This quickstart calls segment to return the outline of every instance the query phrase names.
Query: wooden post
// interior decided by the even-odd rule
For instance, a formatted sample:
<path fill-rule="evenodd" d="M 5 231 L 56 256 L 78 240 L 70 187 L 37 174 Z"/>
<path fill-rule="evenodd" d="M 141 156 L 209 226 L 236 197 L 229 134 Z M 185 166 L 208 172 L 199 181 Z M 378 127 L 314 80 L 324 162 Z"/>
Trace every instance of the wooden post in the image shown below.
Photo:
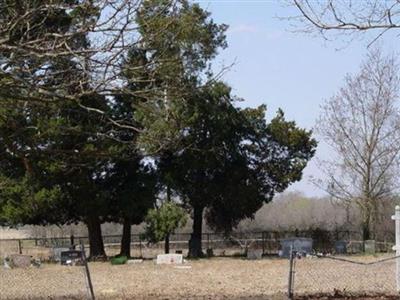
<path fill-rule="evenodd" d="M 18 239 L 18 248 L 19 254 L 22 254 L 22 244 L 20 239 Z"/>
<path fill-rule="evenodd" d="M 71 234 L 70 239 L 70 243 L 71 247 L 74 247 L 75 243 L 74 242 L 74 236 L 75 235 Z"/>
<path fill-rule="evenodd" d="M 392 220 L 396 221 L 395 222 L 395 245 L 392 249 L 396 251 L 396 256 L 400 256 L 400 206 L 396 206 L 395 209 L 395 215 L 392 216 Z M 400 258 L 396 258 L 396 283 L 397 291 L 399 291 L 400 293 Z"/>

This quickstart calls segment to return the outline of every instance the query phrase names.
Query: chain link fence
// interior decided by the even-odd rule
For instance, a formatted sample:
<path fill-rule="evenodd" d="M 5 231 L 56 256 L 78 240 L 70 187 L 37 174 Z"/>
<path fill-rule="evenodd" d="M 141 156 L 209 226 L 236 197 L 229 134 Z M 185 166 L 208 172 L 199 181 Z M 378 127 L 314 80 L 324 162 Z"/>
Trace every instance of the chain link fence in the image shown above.
<path fill-rule="evenodd" d="M 369 255 L 359 255 L 363 247 L 362 243 L 355 241 L 347 242 L 347 255 L 325 255 L 334 252 L 334 241 L 325 242 L 316 240 L 317 253 L 324 251 L 324 255 L 295 256 L 290 261 L 291 270 L 288 284 L 288 259 L 273 258 L 253 261 L 242 259 L 218 259 L 191 261 L 182 266 L 158 266 L 152 259 L 158 254 L 163 253 L 164 243 L 149 244 L 138 235 L 132 235 L 132 256 L 145 259 L 131 264 L 113 266 L 108 262 L 98 262 L 90 263 L 90 274 L 85 268 L 85 264 L 78 264 L 74 266 L 63 266 L 48 259 L 54 256 L 54 249 L 58 247 L 68 247 L 73 243 L 86 245 L 85 253 L 89 252 L 87 237 L 44 239 L 0 240 L 0 299 L 91 299 L 90 287 L 88 278 L 92 277 L 96 299 L 133 299 L 143 295 L 152 299 L 163 299 L 167 296 L 171 298 L 187 299 L 183 293 L 189 293 L 211 299 L 221 299 L 221 295 L 241 299 L 251 295 L 259 299 L 287 299 L 287 293 L 299 299 L 323 299 L 324 295 L 350 295 L 365 299 L 362 295 L 382 295 L 398 300 L 395 275 L 397 258 L 390 254 L 391 243 L 376 243 L 376 251 L 389 251 L 376 257 Z M 278 253 L 281 238 L 294 235 L 268 232 L 255 232 L 251 233 L 234 233 L 229 237 L 213 233 L 203 233 L 203 249 L 205 253 L 211 248 L 216 256 L 243 256 L 247 249 L 261 249 L 264 256 L 274 255 Z M 7 255 L 21 253 L 43 263 L 27 268 L 7 269 L 4 259 Z M 186 254 L 190 234 L 181 233 L 170 236 L 172 254 L 177 251 Z M 118 254 L 122 236 L 104 236 L 107 254 L 111 256 Z M 271 293 L 279 293 L 281 298 L 270 298 Z"/>
<path fill-rule="evenodd" d="M 384 297 L 381 299 L 392 299 L 390 297 L 396 297 L 394 299 L 399 299 L 400 295 L 398 292 L 396 284 L 396 262 L 400 257 L 389 254 L 377 257 L 371 256 L 352 256 L 351 258 L 344 256 L 300 255 L 294 252 L 290 260 L 288 294 L 293 299 L 310 299 L 324 296 L 339 297 L 352 297 L 356 299 L 367 299 L 367 297 Z"/>
<path fill-rule="evenodd" d="M 287 299 L 288 294 L 294 299 L 345 299 L 381 299 L 400 299 L 396 286 L 396 262 L 399 258 L 391 255 L 367 256 L 296 256 L 292 259 L 270 258 L 259 260 L 224 258 L 188 261 L 182 265 L 157 265 L 153 260 L 139 260 L 123 265 L 113 265 L 109 262 L 90 262 L 89 267 L 96 299 L 243 299 Z M 58 263 L 43 263 L 39 266 L 9 269 L 0 267 L 0 299 L 14 300 L 19 299 L 92 299 L 88 277 L 84 263 L 73 266 L 63 266 Z M 288 285 L 288 274 L 292 281 Z M 288 273 L 288 266 L 293 267 Z"/>
<path fill-rule="evenodd" d="M 66 261 L 67 265 L 61 268 L 59 263 L 41 263 L 40 260 L 34 259 L 27 255 L 18 254 L 13 256 L 14 260 L 9 258 L 1 258 L 2 267 L 0 269 L 0 299 L 4 300 L 31 299 L 29 300 L 50 299 L 94 299 L 94 294 L 89 270 L 83 245 L 81 245 L 80 251 L 75 251 L 80 255 L 73 260 Z"/>

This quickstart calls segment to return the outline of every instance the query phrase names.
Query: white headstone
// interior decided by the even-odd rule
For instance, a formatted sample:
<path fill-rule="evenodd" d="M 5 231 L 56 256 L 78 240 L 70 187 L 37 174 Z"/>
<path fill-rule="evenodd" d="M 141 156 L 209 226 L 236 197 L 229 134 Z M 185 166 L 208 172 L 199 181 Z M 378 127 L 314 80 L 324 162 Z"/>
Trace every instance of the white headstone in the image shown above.
<path fill-rule="evenodd" d="M 4 259 L 4 268 L 7 269 L 11 269 L 11 267 L 7 259 Z"/>
<path fill-rule="evenodd" d="M 143 263 L 143 259 L 129 259 L 128 261 L 127 259 L 127 264 L 138 264 Z"/>
<path fill-rule="evenodd" d="M 157 259 L 156 263 L 159 264 L 182 264 L 183 262 L 183 255 L 181 254 L 159 254 L 161 255 L 157 255 Z"/>

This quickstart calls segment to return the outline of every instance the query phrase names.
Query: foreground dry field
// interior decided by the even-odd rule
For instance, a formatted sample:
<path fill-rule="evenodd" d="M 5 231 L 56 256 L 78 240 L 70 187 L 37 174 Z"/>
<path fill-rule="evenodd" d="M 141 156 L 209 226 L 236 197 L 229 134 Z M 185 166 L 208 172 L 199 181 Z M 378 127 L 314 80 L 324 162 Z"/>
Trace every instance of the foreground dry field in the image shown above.
<path fill-rule="evenodd" d="M 89 263 L 90 270 L 97 299 L 286 299 L 288 275 L 288 260 L 271 258 L 256 261 L 228 258 L 213 258 L 215 259 L 189 261 L 182 266 L 157 265 L 152 261 L 146 261 L 142 263 L 118 266 L 113 266 L 108 263 Z M 356 293 L 361 291 L 376 292 L 387 294 L 393 294 L 395 290 L 394 267 L 394 260 L 368 267 L 323 259 L 304 259 L 296 262 L 296 287 L 295 291 L 298 295 L 322 292 L 331 292 L 336 288 Z M 39 268 L 19 269 L 0 269 L 0 299 L 84 299 L 87 295 L 86 281 L 83 267 L 68 267 L 48 264 Z M 361 261 L 372 261 L 377 259 L 372 257 L 360 257 Z"/>

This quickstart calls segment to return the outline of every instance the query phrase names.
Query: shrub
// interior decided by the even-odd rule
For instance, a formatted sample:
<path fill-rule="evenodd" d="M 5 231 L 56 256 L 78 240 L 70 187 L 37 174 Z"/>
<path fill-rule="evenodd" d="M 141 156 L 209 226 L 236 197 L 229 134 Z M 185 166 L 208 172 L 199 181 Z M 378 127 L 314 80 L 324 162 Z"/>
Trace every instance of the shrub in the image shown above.
<path fill-rule="evenodd" d="M 111 264 L 114 265 L 122 265 L 126 263 L 128 259 L 126 256 L 119 256 L 117 257 L 113 257 L 111 260 Z"/>

